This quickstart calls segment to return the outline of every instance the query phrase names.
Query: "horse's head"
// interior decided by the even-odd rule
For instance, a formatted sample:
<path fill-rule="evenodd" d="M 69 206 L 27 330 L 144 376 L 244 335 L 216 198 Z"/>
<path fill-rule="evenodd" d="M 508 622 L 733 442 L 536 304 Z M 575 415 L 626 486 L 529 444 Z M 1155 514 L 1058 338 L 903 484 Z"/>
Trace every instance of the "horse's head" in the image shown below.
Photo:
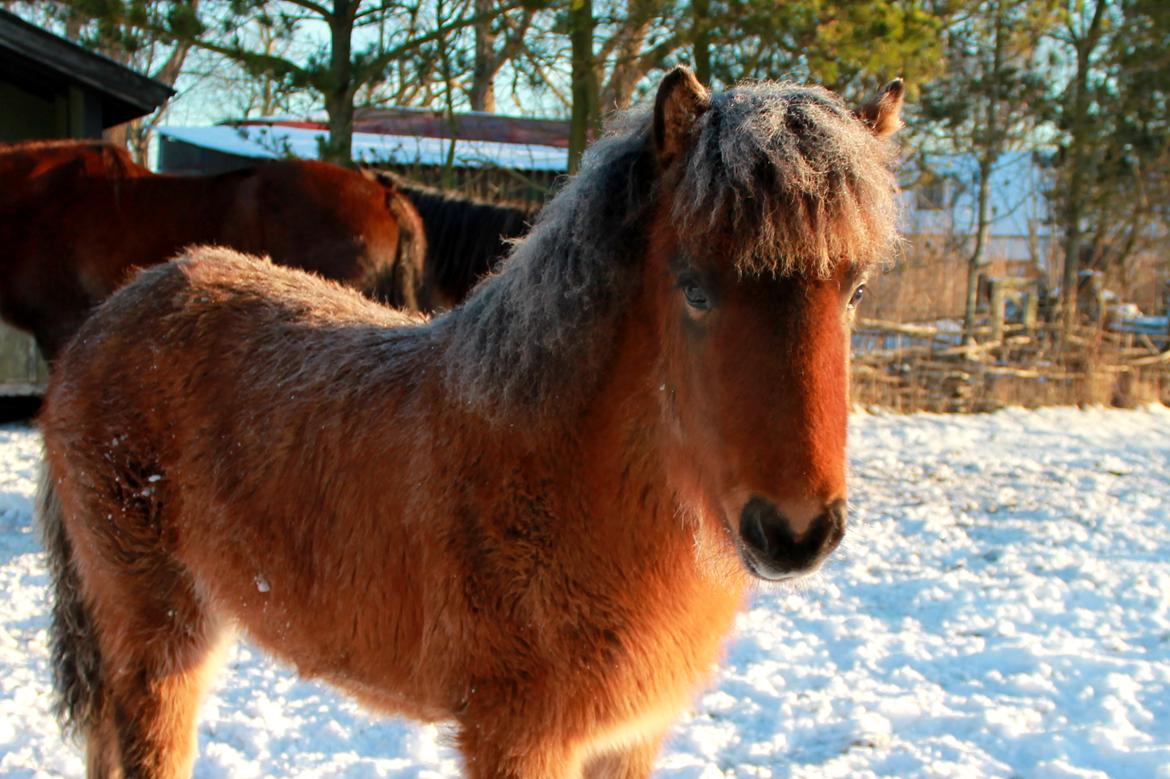
<path fill-rule="evenodd" d="M 856 113 L 825 90 L 765 83 L 711 96 L 684 68 L 663 80 L 654 111 L 651 142 L 659 163 L 659 199 L 645 284 L 658 299 L 664 351 L 661 393 L 671 441 L 667 448 L 683 499 L 734 545 L 747 568 L 762 579 L 779 580 L 815 570 L 840 541 L 845 531 L 849 329 L 864 288 L 867 268 L 892 249 L 896 211 L 893 152 L 885 139 L 899 124 L 902 82 L 895 81 Z"/>

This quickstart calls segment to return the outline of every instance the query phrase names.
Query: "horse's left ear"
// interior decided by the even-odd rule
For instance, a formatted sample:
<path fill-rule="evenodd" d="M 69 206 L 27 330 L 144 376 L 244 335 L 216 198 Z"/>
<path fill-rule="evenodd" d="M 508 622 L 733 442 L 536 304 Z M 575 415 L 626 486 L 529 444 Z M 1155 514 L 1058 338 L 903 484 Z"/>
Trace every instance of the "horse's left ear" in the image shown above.
<path fill-rule="evenodd" d="M 710 106 L 710 94 L 701 84 L 690 69 L 684 66 L 678 66 L 665 76 L 658 90 L 654 111 L 653 132 L 655 147 L 660 162 L 664 168 L 685 149 L 696 121 Z"/>
<path fill-rule="evenodd" d="M 886 138 L 902 127 L 901 114 L 905 90 L 903 79 L 897 78 L 889 83 L 875 96 L 855 112 L 856 116 L 869 126 L 878 138 Z"/>

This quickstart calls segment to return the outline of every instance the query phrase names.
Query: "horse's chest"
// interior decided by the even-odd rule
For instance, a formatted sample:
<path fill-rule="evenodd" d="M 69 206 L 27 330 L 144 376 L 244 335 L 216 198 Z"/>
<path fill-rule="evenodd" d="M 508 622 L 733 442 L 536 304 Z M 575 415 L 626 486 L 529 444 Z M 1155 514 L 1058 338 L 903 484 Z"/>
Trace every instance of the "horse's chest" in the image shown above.
<path fill-rule="evenodd" d="M 643 602 L 643 613 L 627 613 L 628 620 L 624 625 L 592 630 L 587 639 L 575 643 L 596 689 L 582 692 L 596 700 L 609 701 L 609 706 L 598 724 L 608 739 L 624 740 L 635 734 L 666 727 L 681 709 L 685 708 L 712 673 L 733 620 L 736 602 L 729 598 L 715 597 L 692 603 L 663 603 Z"/>

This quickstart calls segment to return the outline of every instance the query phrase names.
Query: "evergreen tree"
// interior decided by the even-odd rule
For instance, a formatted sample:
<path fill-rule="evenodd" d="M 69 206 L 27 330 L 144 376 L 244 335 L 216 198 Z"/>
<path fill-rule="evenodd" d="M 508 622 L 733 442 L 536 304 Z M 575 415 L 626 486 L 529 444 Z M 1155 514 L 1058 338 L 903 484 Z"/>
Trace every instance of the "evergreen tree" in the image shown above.
<path fill-rule="evenodd" d="M 1113 272 L 1116 280 L 1124 282 L 1130 258 L 1153 241 L 1164 241 L 1170 219 L 1170 50 L 1170 6 L 1159 0 L 1101 0 L 1066 5 L 1063 23 L 1053 34 L 1057 64 L 1070 76 L 1054 85 L 1051 106 L 1058 134 L 1057 179 L 1052 198 L 1063 240 L 1065 260 L 1062 303 L 1066 329 L 1076 322 L 1076 292 L 1079 270 L 1085 267 Z"/>

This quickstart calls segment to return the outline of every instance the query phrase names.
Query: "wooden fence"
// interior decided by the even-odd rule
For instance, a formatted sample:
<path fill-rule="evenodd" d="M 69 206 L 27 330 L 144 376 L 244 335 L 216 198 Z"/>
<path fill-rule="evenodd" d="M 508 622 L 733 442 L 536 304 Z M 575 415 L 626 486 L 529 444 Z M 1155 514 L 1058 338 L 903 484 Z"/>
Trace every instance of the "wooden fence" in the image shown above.
<path fill-rule="evenodd" d="M 1100 326 L 1082 326 L 1065 338 L 1055 323 L 1004 324 L 1001 319 L 976 330 L 974 344 L 962 345 L 960 335 L 949 327 L 913 325 L 862 319 L 854 329 L 854 352 L 852 364 L 853 403 L 883 407 L 902 412 L 922 411 L 953 412 L 987 411 L 1009 405 L 1035 407 L 1047 405 L 1100 404 L 1128 407 L 1153 402 L 1170 403 L 1170 336 L 1113 332 Z"/>

